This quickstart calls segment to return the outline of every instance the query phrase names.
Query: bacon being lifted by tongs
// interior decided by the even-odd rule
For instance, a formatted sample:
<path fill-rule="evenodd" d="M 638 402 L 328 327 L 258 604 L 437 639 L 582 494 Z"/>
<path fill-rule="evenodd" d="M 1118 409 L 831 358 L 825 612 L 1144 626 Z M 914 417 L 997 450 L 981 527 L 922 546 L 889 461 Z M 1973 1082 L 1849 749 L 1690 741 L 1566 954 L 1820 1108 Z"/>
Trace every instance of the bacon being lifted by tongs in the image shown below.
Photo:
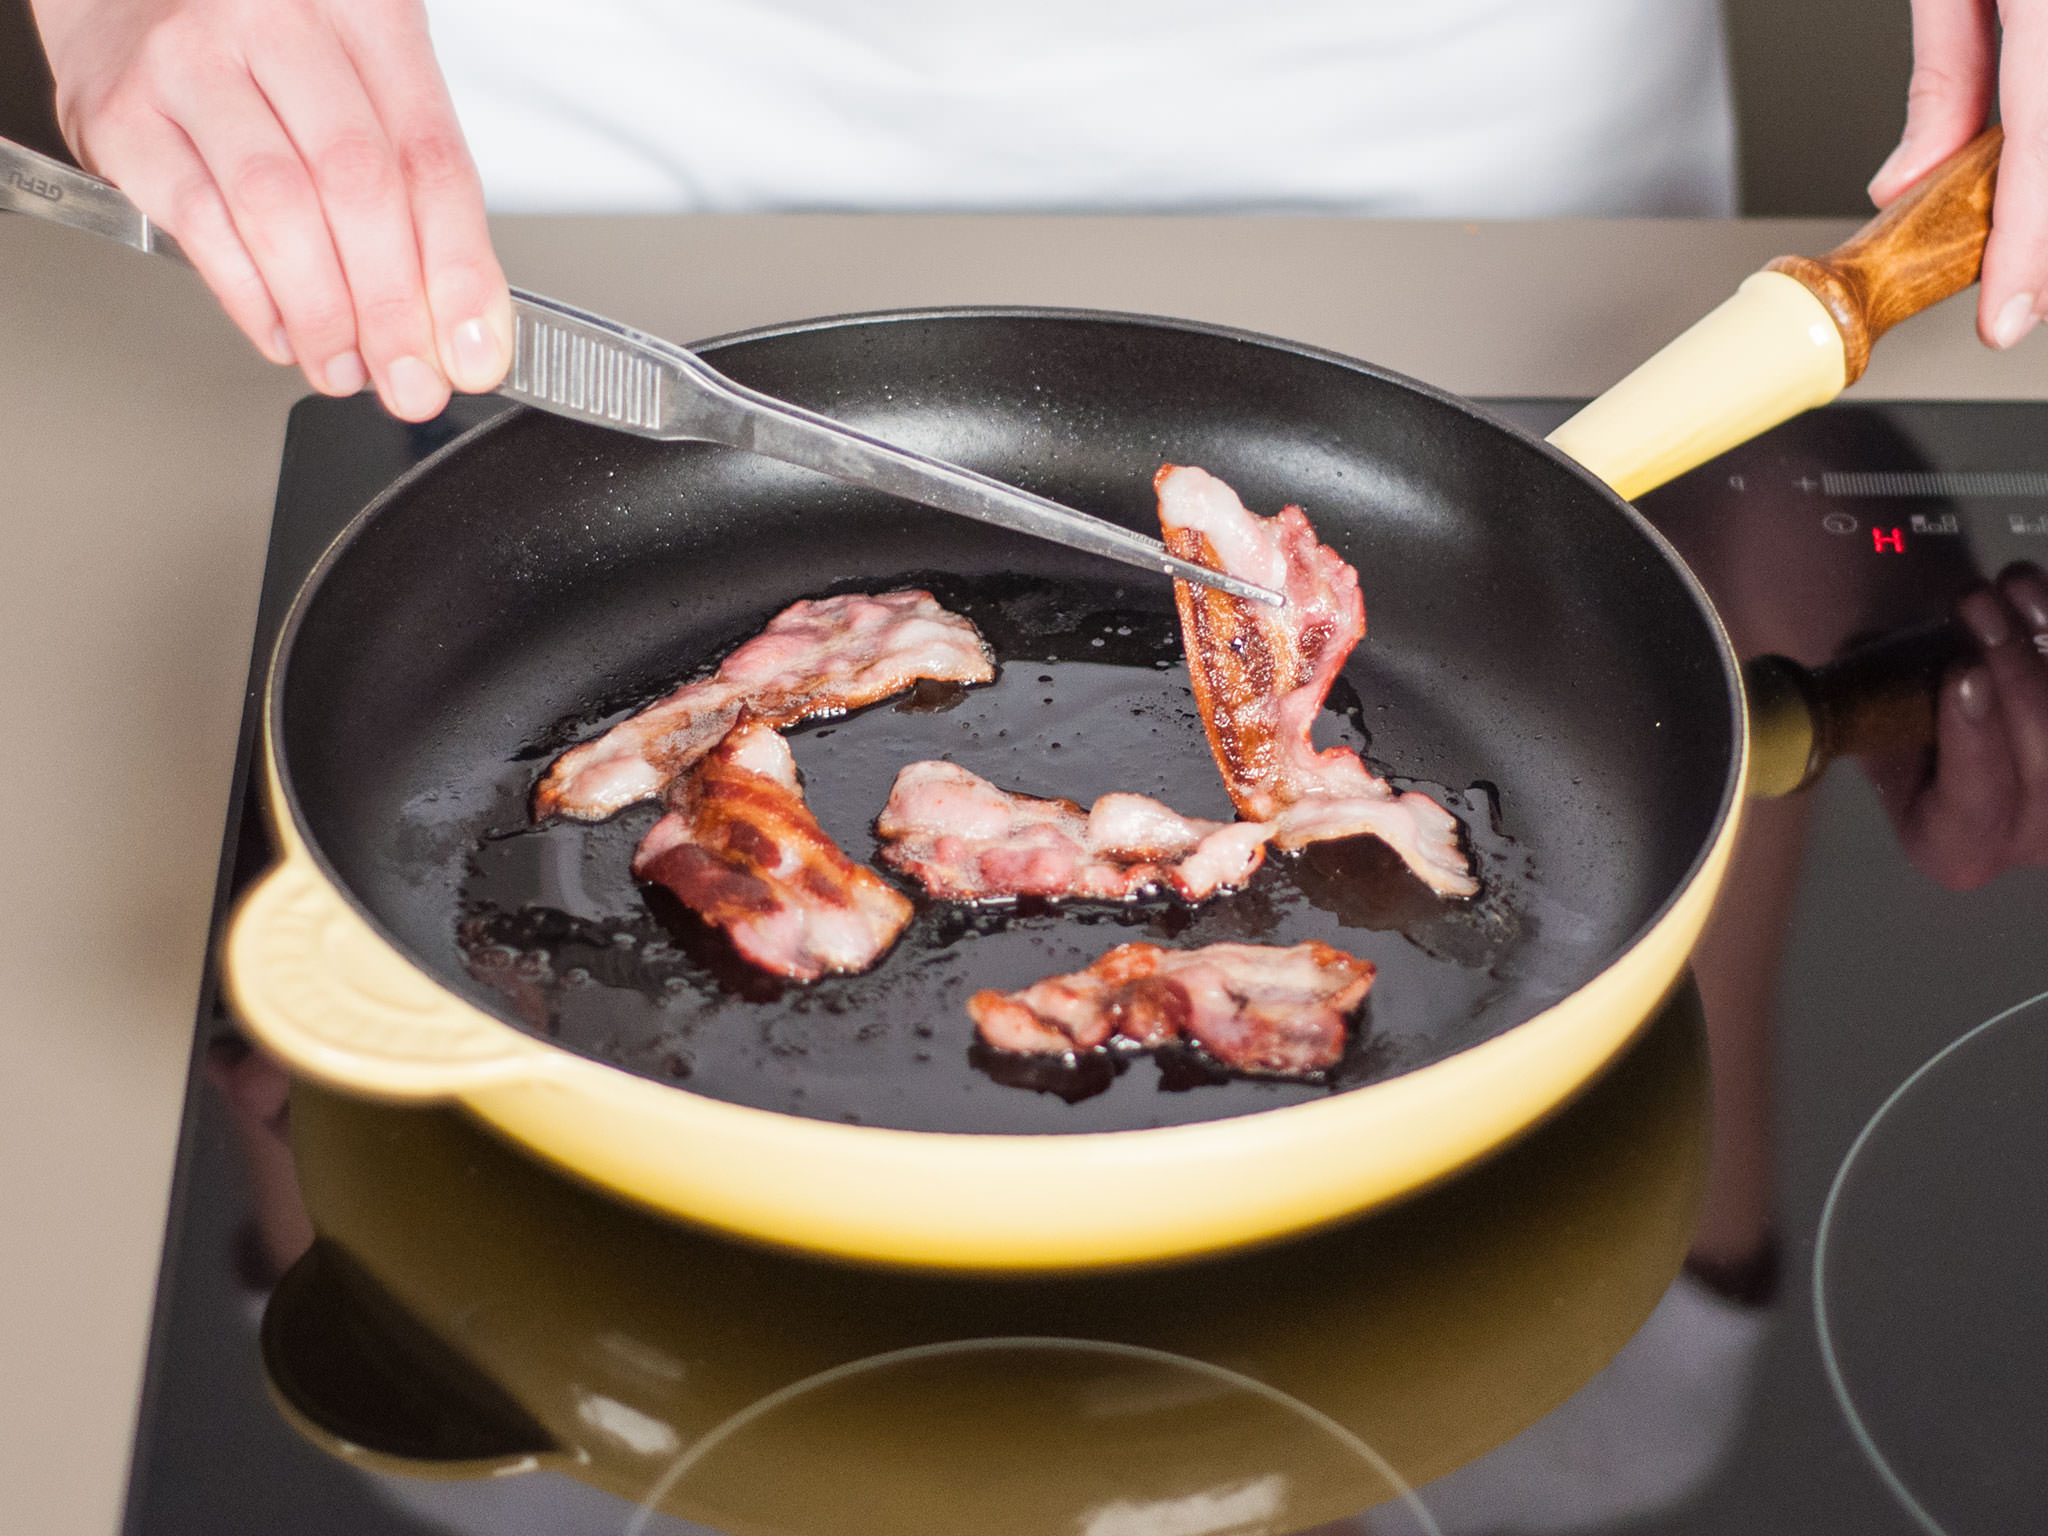
<path fill-rule="evenodd" d="M 728 734 L 744 710 L 754 722 L 777 727 L 865 706 L 907 689 L 919 679 L 968 684 L 988 682 L 994 675 L 990 652 L 972 623 L 942 607 L 928 592 L 912 589 L 872 596 L 858 593 L 794 604 L 725 658 L 712 677 L 687 685 L 559 758 L 534 791 L 534 815 L 597 820 L 658 794 Z"/>
<path fill-rule="evenodd" d="M 1285 593 L 1288 605 L 1279 611 L 1177 580 L 1175 590 L 1196 700 L 1213 752 L 1234 805 L 1247 820 L 1278 823 L 1273 841 L 1282 848 L 1368 833 L 1386 841 L 1416 875 L 1442 896 L 1467 897 L 1479 890 L 1459 843 L 1457 820 L 1423 793 L 1397 791 L 1368 770 L 1351 747 L 1316 751 L 1309 733 L 1348 655 L 1366 630 L 1356 571 L 1320 542 L 1301 508 L 1289 505 L 1269 519 L 1249 513 L 1231 487 L 1202 469 L 1166 465 L 1155 478 L 1165 542 L 1175 555 Z"/>
<path fill-rule="evenodd" d="M 821 828 L 803 799 L 789 745 L 772 727 L 748 719 L 737 726 L 667 793 L 671 809 L 645 836 L 632 863 L 637 878 L 664 886 L 707 921 L 725 930 L 738 952 L 758 967 L 795 979 L 813 980 L 829 972 L 857 972 L 872 966 L 893 943 L 912 915 L 912 903 L 872 870 L 852 862 Z"/>
<path fill-rule="evenodd" d="M 1243 885 L 1260 866 L 1271 827 L 1243 822 L 1223 824 L 1180 816 L 1161 803 L 1129 792 L 1104 795 L 1086 813 L 1073 801 L 1007 793 L 964 768 L 942 761 L 921 761 L 900 770 L 877 826 L 885 862 L 916 877 L 935 898 L 972 902 L 1023 896 L 1121 901 L 1168 884 L 1190 901 Z"/>
<path fill-rule="evenodd" d="M 1264 1075 L 1301 1076 L 1328 1070 L 1344 1051 L 1346 1018 L 1361 1004 L 1375 976 L 1375 965 L 1315 940 L 1289 947 L 1223 943 L 1177 952 L 1146 943 L 1121 944 L 1081 972 L 1048 978 L 1018 992 L 978 991 L 966 1005 L 984 1041 L 998 1049 L 1029 1054 L 1069 1054 L 1105 1048 L 1115 1039 L 1143 1049 L 1185 1040 L 1198 1045 L 1213 1059 L 1234 1070 Z"/>

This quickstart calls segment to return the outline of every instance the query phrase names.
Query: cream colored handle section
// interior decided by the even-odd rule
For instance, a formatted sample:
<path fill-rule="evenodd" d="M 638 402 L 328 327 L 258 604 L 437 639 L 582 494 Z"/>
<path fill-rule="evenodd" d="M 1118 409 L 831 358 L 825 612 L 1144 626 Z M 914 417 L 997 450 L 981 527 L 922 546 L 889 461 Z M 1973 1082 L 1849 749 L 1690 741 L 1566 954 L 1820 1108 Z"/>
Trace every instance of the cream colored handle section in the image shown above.
<path fill-rule="evenodd" d="M 293 1068 L 344 1090 L 402 1099 L 447 1098 L 481 1086 L 545 1072 L 550 1049 L 453 995 L 429 978 L 381 937 L 306 858 L 294 855 L 275 868 L 245 897 L 232 919 L 224 949 L 224 982 L 240 1023 Z"/>
<path fill-rule="evenodd" d="M 1803 284 L 1780 272 L 1764 271 L 1745 279 L 1737 293 L 1554 431 L 1548 440 L 1630 500 L 1800 412 L 1831 400 L 1845 387 L 1846 367 L 1843 337 L 1828 309 Z"/>

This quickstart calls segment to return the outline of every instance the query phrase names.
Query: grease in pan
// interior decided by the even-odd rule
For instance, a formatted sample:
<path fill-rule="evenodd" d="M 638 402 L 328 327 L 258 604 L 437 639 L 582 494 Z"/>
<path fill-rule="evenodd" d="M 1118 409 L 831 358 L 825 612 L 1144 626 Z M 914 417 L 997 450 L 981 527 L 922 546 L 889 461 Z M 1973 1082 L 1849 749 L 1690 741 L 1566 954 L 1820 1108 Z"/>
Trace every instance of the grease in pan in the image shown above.
<path fill-rule="evenodd" d="M 1398 795 L 1345 747 L 1315 752 L 1308 729 L 1365 623 L 1355 570 L 1321 545 L 1298 508 L 1259 519 L 1220 481 L 1199 470 L 1167 467 L 1157 475 L 1161 521 L 1198 559 L 1257 568 L 1291 588 L 1293 610 L 1277 622 L 1237 604 L 1207 610 L 1182 598 L 1181 619 L 1191 653 L 1202 653 L 1197 694 L 1210 743 L 1235 801 L 1275 811 L 1274 820 L 1223 824 L 1181 817 L 1158 802 L 1122 791 L 1102 796 L 1088 816 L 1069 801 L 1007 794 L 958 764 L 923 760 L 901 771 L 878 825 L 884 857 L 943 899 L 981 901 L 1028 896 L 1122 900 L 1169 883 L 1189 901 L 1243 885 L 1260 865 L 1266 840 L 1291 827 L 1296 846 L 1368 828 L 1381 833 L 1438 887 L 1471 888 L 1452 819 L 1424 795 Z M 768 699 L 771 721 L 813 712 L 918 671 L 981 675 L 987 652 L 974 628 L 920 591 L 799 603 L 727 659 L 710 680 L 683 688 L 557 761 L 536 792 L 536 808 L 563 807 L 570 791 L 685 768 L 666 790 L 671 811 L 649 831 L 634 859 L 634 874 L 665 887 L 727 936 L 746 962 L 797 981 L 867 969 L 895 939 L 911 913 L 902 896 L 848 859 L 808 814 L 786 745 L 739 700 Z M 1343 1053 L 1343 1019 L 1363 997 L 1373 966 L 1322 943 L 1290 949 L 1220 945 L 1182 981 L 1179 963 L 1152 946 L 1124 947 L 1073 977 L 1053 977 L 997 1006 L 1000 994 L 985 991 L 969 1003 L 990 1046 L 1043 1053 L 1092 1048 L 1112 1034 L 1127 1047 L 1183 1042 L 1229 1070 L 1304 1076 L 1323 1074 Z M 1090 989 L 1102 964 L 1117 971 L 1116 996 L 1078 1035 L 991 1025 L 1030 1017 L 1020 999 Z M 1365 978 L 1334 1013 L 1267 984 L 1312 950 L 1307 966 Z M 1403 800 L 1421 805 L 1451 829 L 1430 858 L 1415 857 L 1421 815 Z M 708 756 L 689 762 L 719 721 L 737 710 L 739 723 Z M 1112 1026 L 1134 1007 L 1152 1021 L 1143 1028 Z M 1144 978 L 1122 976 L 1140 951 L 1150 958 Z M 1131 999 L 1154 994 L 1179 1024 Z M 1291 1007 L 1305 1022 L 1290 1035 L 1279 1017 Z"/>

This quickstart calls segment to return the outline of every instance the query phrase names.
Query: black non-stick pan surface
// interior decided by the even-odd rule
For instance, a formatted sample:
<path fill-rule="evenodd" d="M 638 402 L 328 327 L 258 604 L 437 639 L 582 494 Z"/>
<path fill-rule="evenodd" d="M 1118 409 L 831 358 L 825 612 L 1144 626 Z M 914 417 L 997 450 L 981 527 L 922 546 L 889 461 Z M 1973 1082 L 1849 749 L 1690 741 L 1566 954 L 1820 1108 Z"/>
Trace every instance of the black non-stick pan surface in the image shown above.
<path fill-rule="evenodd" d="M 312 575 L 281 641 L 272 727 L 291 810 L 329 874 L 416 962 L 454 991 L 566 1048 L 711 1097 L 813 1117 L 923 1130 L 1069 1133 L 1229 1117 L 1336 1092 L 1431 1062 L 1511 1028 L 1595 977 L 1682 890 L 1735 790 L 1738 698 L 1710 610 L 1685 569 L 1630 508 L 1557 456 L 1455 399 L 1349 360 L 1239 333 L 1124 317 L 1003 310 L 824 321 L 728 340 L 705 354 L 738 380 L 1134 527 L 1157 531 L 1151 477 L 1163 461 L 1217 472 L 1261 513 L 1295 501 L 1360 574 L 1369 628 L 1332 697 L 1318 739 L 1358 744 L 1383 772 L 1436 788 L 1466 826 L 1485 888 L 1472 903 L 1438 902 L 1369 839 L 1272 858 L 1249 890 L 1204 904 L 958 906 L 930 901 L 871 973 L 802 985 L 763 976 L 664 893 L 635 885 L 627 861 L 658 810 L 644 805 L 600 826 L 532 824 L 528 793 L 555 753 L 696 675 L 798 598 L 921 584 L 980 624 L 1001 665 L 985 689 L 932 689 L 789 733 L 813 811 L 855 859 L 874 858 L 873 821 L 904 762 L 946 756 L 1011 789 L 1080 800 L 1129 789 L 1213 819 L 1232 815 L 1194 712 L 1167 581 L 708 444 L 656 444 L 522 410 L 461 438 L 367 509 Z M 1327 1082 L 1230 1078 L 1191 1053 L 1043 1069 L 976 1048 L 964 998 L 1082 967 L 1123 940 L 1293 942 L 1320 937 L 1381 967 L 1351 1049 Z"/>

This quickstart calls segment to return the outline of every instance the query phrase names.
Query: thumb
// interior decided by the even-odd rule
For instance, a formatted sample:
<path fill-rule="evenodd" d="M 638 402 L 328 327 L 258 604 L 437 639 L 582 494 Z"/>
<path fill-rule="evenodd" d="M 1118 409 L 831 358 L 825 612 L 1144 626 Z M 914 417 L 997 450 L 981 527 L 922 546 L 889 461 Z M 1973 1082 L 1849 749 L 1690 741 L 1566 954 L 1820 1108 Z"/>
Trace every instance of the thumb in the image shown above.
<path fill-rule="evenodd" d="M 1996 79 L 1997 22 L 1993 0 L 1911 0 L 1914 66 L 1908 89 L 1906 124 L 1900 142 L 1869 183 L 1869 195 L 1880 208 L 1888 204 L 1984 127 Z"/>

